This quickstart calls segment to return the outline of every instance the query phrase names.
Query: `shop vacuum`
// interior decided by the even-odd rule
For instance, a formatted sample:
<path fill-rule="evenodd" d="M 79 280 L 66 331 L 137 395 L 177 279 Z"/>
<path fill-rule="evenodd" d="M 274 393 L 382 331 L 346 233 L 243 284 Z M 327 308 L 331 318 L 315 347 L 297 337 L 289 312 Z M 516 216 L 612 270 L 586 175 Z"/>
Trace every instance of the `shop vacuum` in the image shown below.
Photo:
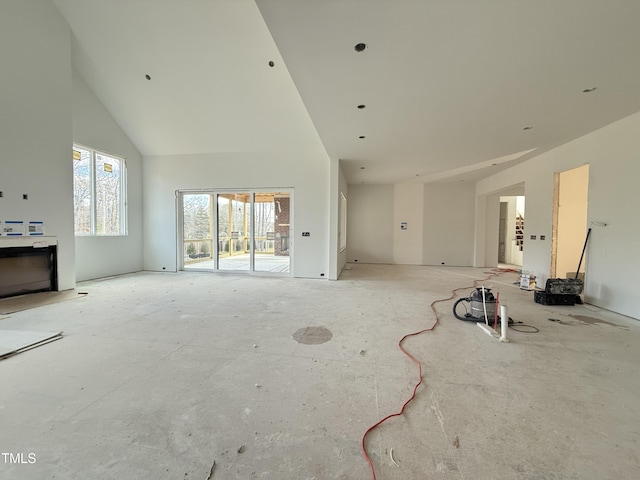
<path fill-rule="evenodd" d="M 485 322 L 485 310 L 487 321 L 493 322 L 496 312 L 496 300 L 490 288 L 482 287 L 476 287 L 469 297 L 461 297 L 453 304 L 453 314 L 457 319 L 466 321 L 481 322 Z M 464 314 L 461 314 L 462 306 L 464 309 Z"/>

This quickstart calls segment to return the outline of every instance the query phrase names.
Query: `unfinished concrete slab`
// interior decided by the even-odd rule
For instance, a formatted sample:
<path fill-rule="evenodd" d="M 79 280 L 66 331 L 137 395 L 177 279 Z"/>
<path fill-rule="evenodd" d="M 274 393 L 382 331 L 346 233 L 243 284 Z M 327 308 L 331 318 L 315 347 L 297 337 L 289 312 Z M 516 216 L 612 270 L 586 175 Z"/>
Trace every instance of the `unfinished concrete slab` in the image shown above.
<path fill-rule="evenodd" d="M 0 477 L 16 479 L 161 479 L 373 479 L 359 445 L 365 430 L 382 418 L 399 410 L 419 380 L 416 365 L 397 348 L 398 340 L 407 333 L 430 327 L 435 320 L 430 305 L 460 287 L 459 295 L 467 295 L 477 279 L 486 279 L 488 269 L 354 264 L 337 282 L 260 276 L 199 273 L 139 273 L 79 284 L 86 297 L 0 317 L 0 330 L 65 330 L 64 339 L 0 362 L 2 451 L 13 455 L 0 461 Z M 513 320 L 538 328 L 538 334 L 508 330 L 510 343 L 500 343 L 470 323 L 452 317 L 452 300 L 435 303 L 440 322 L 433 331 L 409 338 L 402 345 L 423 363 L 423 382 L 403 416 L 390 419 L 368 435 L 365 444 L 378 479 L 573 479 L 633 478 L 640 467 L 640 378 L 635 371 L 640 360 L 640 324 L 635 320 L 587 305 L 556 307 L 533 303 L 533 292 L 520 290 L 516 273 L 507 273 L 484 280 L 508 307 Z M 297 331 L 323 332 L 323 343 L 296 341 Z"/>

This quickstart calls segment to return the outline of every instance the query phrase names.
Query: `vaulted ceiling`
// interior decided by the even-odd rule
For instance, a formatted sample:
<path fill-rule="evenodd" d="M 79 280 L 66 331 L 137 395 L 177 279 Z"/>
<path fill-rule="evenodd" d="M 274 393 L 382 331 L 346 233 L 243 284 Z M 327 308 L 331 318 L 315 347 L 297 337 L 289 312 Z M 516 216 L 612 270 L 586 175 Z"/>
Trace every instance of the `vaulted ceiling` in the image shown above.
<path fill-rule="evenodd" d="M 477 180 L 583 135 L 640 110 L 640 2 L 631 0 L 154 0 L 53 0 L 73 31 L 73 61 L 75 67 L 144 156 L 261 150 L 314 141 L 305 125 L 313 125 L 329 156 L 342 160 L 349 183 L 381 183 Z"/>

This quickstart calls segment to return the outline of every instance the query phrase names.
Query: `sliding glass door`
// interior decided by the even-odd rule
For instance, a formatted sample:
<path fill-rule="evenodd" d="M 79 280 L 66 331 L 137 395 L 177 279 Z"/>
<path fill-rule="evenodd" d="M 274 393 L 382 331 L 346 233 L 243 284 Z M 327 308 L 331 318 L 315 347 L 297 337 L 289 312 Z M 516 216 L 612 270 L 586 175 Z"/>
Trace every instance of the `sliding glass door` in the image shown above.
<path fill-rule="evenodd" d="M 213 194 L 207 193 L 183 193 L 181 197 L 182 201 L 182 253 L 184 269 L 215 269 L 214 254 L 214 206 L 215 198 Z"/>
<path fill-rule="evenodd" d="M 290 272 L 289 244 L 290 240 L 290 194 L 282 193 L 265 193 L 255 194 L 254 208 L 255 254 L 255 270 L 271 272 Z"/>
<path fill-rule="evenodd" d="M 182 222 L 182 269 L 189 270 L 237 271 L 287 273 L 291 272 L 291 263 L 290 221 L 292 210 L 292 193 L 287 191 L 270 192 L 256 191 L 235 192 L 221 191 L 204 191 L 200 192 L 181 192 L 179 196 Z"/>
<path fill-rule="evenodd" d="M 237 270 L 246 271 L 251 271 L 250 232 L 251 193 L 224 193 L 216 195 L 218 199 L 217 208 L 217 244 L 218 266 L 220 270 L 233 271 Z"/>

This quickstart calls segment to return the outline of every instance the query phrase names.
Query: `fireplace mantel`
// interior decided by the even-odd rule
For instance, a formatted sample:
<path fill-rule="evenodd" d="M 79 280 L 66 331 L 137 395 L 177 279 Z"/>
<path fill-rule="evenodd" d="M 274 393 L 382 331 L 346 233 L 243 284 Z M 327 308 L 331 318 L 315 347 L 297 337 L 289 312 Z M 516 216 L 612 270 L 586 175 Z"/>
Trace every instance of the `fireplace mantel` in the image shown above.
<path fill-rule="evenodd" d="M 0 248 L 23 247 L 28 247 L 41 248 L 51 246 L 57 246 L 57 236 L 0 236 Z"/>

